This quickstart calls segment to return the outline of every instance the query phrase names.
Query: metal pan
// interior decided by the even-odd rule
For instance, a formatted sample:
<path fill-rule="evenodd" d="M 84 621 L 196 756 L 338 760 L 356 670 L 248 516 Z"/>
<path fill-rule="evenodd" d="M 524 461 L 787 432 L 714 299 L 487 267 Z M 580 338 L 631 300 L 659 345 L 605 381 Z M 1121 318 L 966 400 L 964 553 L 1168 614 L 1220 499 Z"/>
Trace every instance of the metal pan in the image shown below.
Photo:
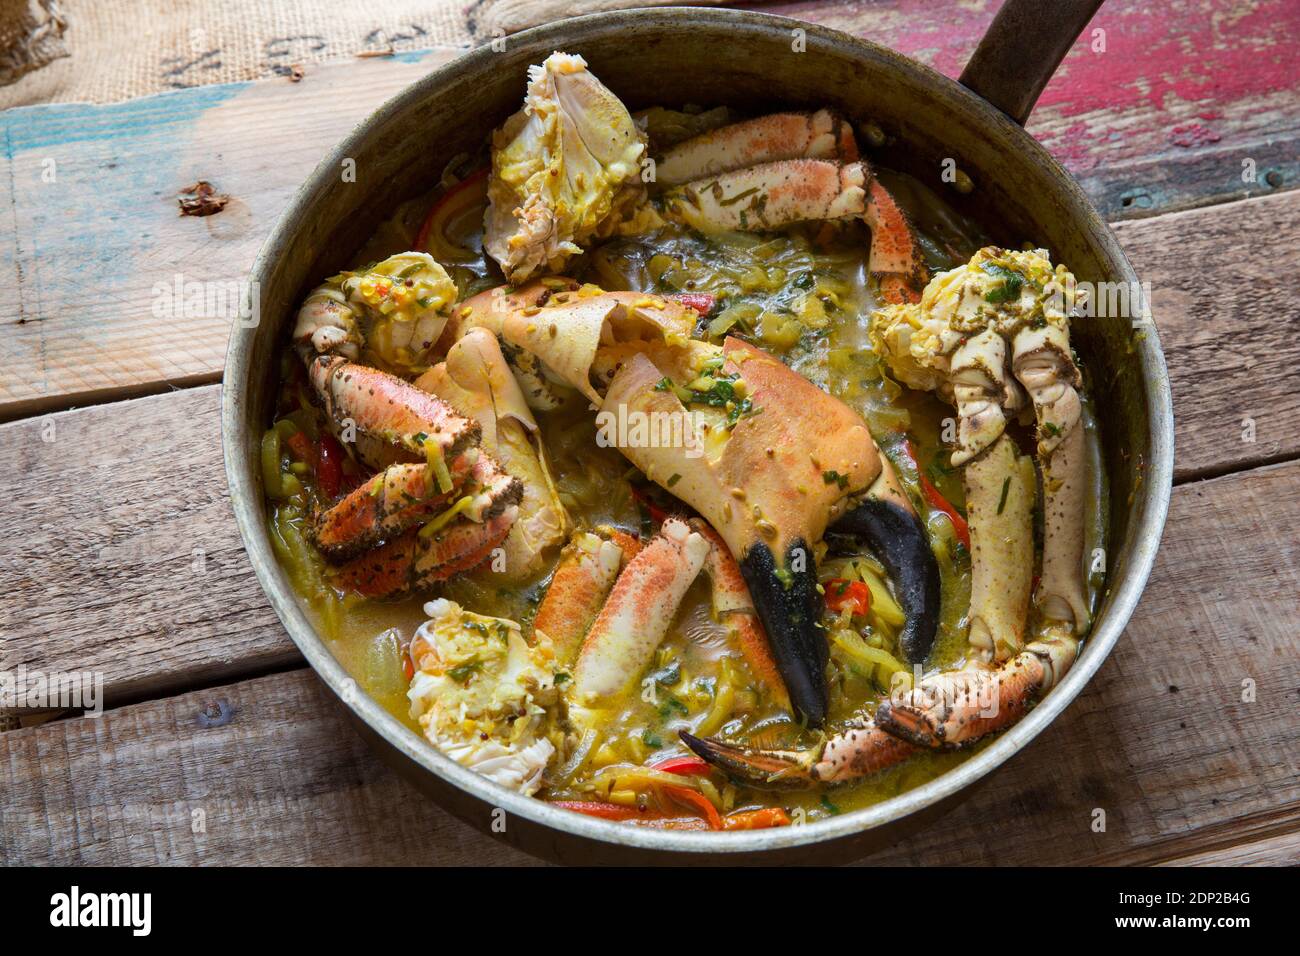
<path fill-rule="evenodd" d="M 876 44 L 795 20 L 716 8 L 646 9 L 578 17 L 510 36 L 503 50 L 481 47 L 412 85 L 369 118 L 324 159 L 291 201 L 261 251 L 251 272 L 260 322 L 231 334 L 223 397 L 223 439 L 230 491 L 240 532 L 258 578 L 293 640 L 327 686 L 341 699 L 361 732 L 392 765 L 459 817 L 532 854 L 570 862 L 681 862 L 684 855 L 700 861 L 831 862 L 859 856 L 936 816 L 1037 736 L 1080 692 L 1119 638 L 1141 594 L 1159 543 L 1172 485 L 1173 423 L 1167 373 L 1154 327 L 1122 316 L 1076 321 L 1072 341 L 1090 373 L 1109 485 L 1107 587 L 1086 648 L 1064 681 L 1019 723 L 959 767 L 894 799 L 808 826 L 739 833 L 668 832 L 629 827 L 566 812 L 508 791 L 443 757 L 359 690 L 308 622 L 270 547 L 258 463 L 258 441 L 269 420 L 279 349 L 298 303 L 319 278 L 347 266 L 358 248 L 396 204 L 429 189 L 450 157 L 473 150 L 521 102 L 527 66 L 558 50 L 584 55 L 595 74 L 633 109 L 655 104 L 722 103 L 754 111 L 830 105 L 859 121 L 873 120 L 891 136 L 882 164 L 909 171 L 939 190 L 943 160 L 951 158 L 976 186 L 967 196 L 946 195 L 1006 244 L 1034 241 L 1086 281 L 1138 282 L 1115 237 L 1074 181 L 1020 125 L 1054 69 L 1100 3 L 1096 0 L 1008 0 L 974 55 L 960 84 Z M 355 183 L 340 175 L 348 159 L 355 162 Z"/>

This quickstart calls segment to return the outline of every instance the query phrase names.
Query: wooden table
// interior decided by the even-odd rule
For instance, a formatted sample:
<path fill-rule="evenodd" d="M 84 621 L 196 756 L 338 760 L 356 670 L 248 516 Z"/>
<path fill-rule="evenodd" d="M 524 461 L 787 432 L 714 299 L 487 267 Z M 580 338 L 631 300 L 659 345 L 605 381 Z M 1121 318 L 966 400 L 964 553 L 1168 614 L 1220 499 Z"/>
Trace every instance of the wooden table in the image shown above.
<path fill-rule="evenodd" d="M 257 586 L 235 531 L 221 465 L 217 399 L 228 328 L 222 319 L 154 317 L 159 282 L 240 279 L 286 197 L 324 152 L 375 105 L 454 53 L 432 52 L 316 66 L 304 78 L 199 88 L 111 106 L 43 106 L 0 114 L 0 275 L 7 277 L 0 320 L 0 484 L 7 490 L 0 555 L 0 670 L 103 671 L 108 709 L 100 719 L 32 720 L 0 735 L 0 862 L 145 863 L 522 863 L 530 860 L 453 819 L 390 773 L 367 751 L 295 651 Z M 1300 88 L 1293 57 L 1300 38 L 1300 8 L 1291 0 L 1193 0 L 1154 14 L 1138 3 L 1110 2 L 1093 25 L 1105 31 L 1104 53 L 1086 35 L 1046 91 L 1029 127 L 1081 181 L 1116 227 L 1139 275 L 1150 282 L 1173 385 L 1177 418 L 1177 484 L 1157 568 L 1126 635 L 1088 689 L 1047 732 L 943 823 L 870 858 L 867 863 L 1199 863 L 1300 861 L 1300 548 L 1299 314 L 1290 284 L 1300 265 Z M 878 40 L 956 75 L 997 4 L 959 3 L 938 18 L 926 0 L 768 6 Z M 235 197 L 221 215 L 178 219 L 175 192 L 202 178 Z M 1105 832 L 1093 831 L 1094 808 L 1106 809 Z"/>

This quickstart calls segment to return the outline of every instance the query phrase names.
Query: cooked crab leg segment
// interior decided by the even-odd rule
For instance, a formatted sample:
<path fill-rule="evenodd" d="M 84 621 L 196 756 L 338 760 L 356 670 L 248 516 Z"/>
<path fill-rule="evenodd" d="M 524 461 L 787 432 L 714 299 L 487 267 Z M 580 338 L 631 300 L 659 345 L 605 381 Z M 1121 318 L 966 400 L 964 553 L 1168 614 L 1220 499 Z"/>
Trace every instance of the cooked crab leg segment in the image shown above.
<path fill-rule="evenodd" d="M 447 462 L 478 442 L 481 431 L 479 424 L 460 415 L 445 402 L 397 377 L 339 357 L 319 356 L 310 365 L 310 378 L 330 417 L 340 427 L 354 426 L 356 433 L 395 445 L 420 457 L 435 454 Z"/>
<path fill-rule="evenodd" d="M 530 576 L 549 553 L 564 541 L 570 521 L 555 489 L 536 422 L 503 355 L 496 337 L 485 328 L 472 328 L 451 347 L 444 362 L 432 367 L 415 382 L 416 386 L 440 396 L 461 413 L 478 422 L 482 430 L 482 447 L 500 462 L 504 469 L 523 483 L 523 494 L 520 504 L 520 516 L 504 545 L 504 573 L 509 580 Z"/>
<path fill-rule="evenodd" d="M 507 499 L 500 501 L 501 510 L 478 523 L 458 516 L 435 533 L 423 534 L 430 526 L 411 530 L 375 549 L 365 553 L 338 567 L 334 572 L 334 581 L 341 587 L 369 597 L 402 595 L 473 569 L 488 559 L 494 549 L 501 545 L 518 515 L 517 505 Z"/>
<path fill-rule="evenodd" d="M 440 492 L 427 464 L 397 464 L 376 475 L 319 517 L 314 532 L 316 546 L 331 560 L 341 560 L 431 519 L 448 508 L 459 497 L 469 497 L 459 513 L 473 521 L 482 521 L 486 515 L 496 513 L 511 496 L 516 479 L 502 471 L 493 459 L 473 449 L 451 462 L 450 473 L 456 487 L 447 492 Z"/>
<path fill-rule="evenodd" d="M 617 544 L 590 532 L 580 532 L 572 538 L 558 564 L 534 620 L 534 632 L 544 634 L 553 642 L 558 664 L 567 668 L 574 663 L 587 633 L 613 586 L 623 559 L 623 552 Z"/>
<path fill-rule="evenodd" d="M 1071 354 L 1065 325 L 1047 325 L 1041 328 L 1021 328 L 1014 338 L 1013 370 L 1032 400 L 1039 427 L 1038 452 L 1043 465 L 1044 509 L 1044 542 L 1043 567 L 1037 599 L 1039 609 L 1046 618 L 1068 624 L 1076 636 L 1086 631 L 1090 617 L 1084 586 L 1084 523 L 1085 485 L 1083 430 L 1078 389 L 1082 379 Z"/>
<path fill-rule="evenodd" d="M 620 574 L 605 604 L 594 621 L 582 647 L 575 670 L 573 698 L 579 706 L 597 706 L 601 699 L 621 692 L 645 670 L 673 620 L 689 586 L 703 567 L 710 545 L 705 538 L 691 530 L 684 520 L 669 518 L 659 532 Z"/>
<path fill-rule="evenodd" d="M 712 610 L 717 620 L 725 626 L 733 644 L 739 648 L 754 677 L 766 686 L 780 706 L 789 708 L 788 695 L 761 622 L 757 615 L 752 597 L 739 568 L 722 538 L 702 519 L 694 518 L 690 523 L 692 528 L 707 539 L 711 546 L 704 567 L 710 578 Z"/>
<path fill-rule="evenodd" d="M 748 747 L 715 739 L 701 738 L 682 732 L 678 735 L 697 755 L 717 766 L 737 781 L 759 789 L 801 789 L 816 784 L 838 784 L 873 774 L 902 762 L 915 751 L 912 745 L 886 732 L 869 720 L 858 726 L 850 727 L 816 747 L 806 750 L 770 750 Z"/>
<path fill-rule="evenodd" d="M 810 159 L 795 159 L 735 170 L 672 189 L 664 195 L 665 216 L 707 233 L 731 230 L 754 231 L 773 231 L 798 222 L 861 216 L 866 208 L 866 173 L 862 164 Z"/>
<path fill-rule="evenodd" d="M 850 125 L 832 110 L 823 109 L 813 112 L 778 113 L 743 121 L 706 132 L 673 146 L 657 161 L 656 181 L 665 185 L 679 185 L 708 176 L 778 160 L 804 158 L 856 160 L 857 148 Z"/>
<path fill-rule="evenodd" d="M 892 196 L 872 173 L 871 173 L 863 215 L 863 219 L 873 235 L 869 253 L 869 270 L 879 279 L 882 299 L 887 302 L 916 302 L 929 277 L 916 233 L 907 217 Z"/>
<path fill-rule="evenodd" d="M 991 447 L 967 464 L 963 473 L 972 556 L 971 604 L 968 639 L 973 655 L 982 662 L 1003 661 L 1020 652 L 1027 618 L 1034 559 L 1032 517 L 1035 495 L 1035 478 L 1031 459 L 1018 456 L 1013 439 L 1004 435 L 997 438 Z"/>
<path fill-rule="evenodd" d="M 1022 653 L 994 668 L 972 663 L 962 670 L 938 674 L 926 679 L 899 701 L 885 701 L 876 712 L 876 723 L 890 733 L 917 746 L 935 749 L 958 749 L 1012 725 L 1023 716 L 1036 696 L 1048 692 L 1064 675 L 1077 657 L 1078 641 L 1065 627 L 1051 628 L 1042 639 L 1030 643 Z"/>

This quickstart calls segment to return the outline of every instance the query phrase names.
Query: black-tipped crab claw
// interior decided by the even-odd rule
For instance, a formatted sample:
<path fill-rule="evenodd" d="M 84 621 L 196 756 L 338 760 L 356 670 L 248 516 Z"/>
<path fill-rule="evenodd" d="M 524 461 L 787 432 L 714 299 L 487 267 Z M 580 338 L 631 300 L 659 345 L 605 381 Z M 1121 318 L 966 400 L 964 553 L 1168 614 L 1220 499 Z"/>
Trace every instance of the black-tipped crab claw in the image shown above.
<path fill-rule="evenodd" d="M 709 382 L 727 381 L 730 393 L 739 394 L 742 411 L 704 442 L 702 453 L 692 458 L 670 448 L 621 445 L 621 451 L 647 475 L 700 512 L 722 536 L 738 561 L 795 709 L 812 726 L 822 725 L 828 711 L 827 641 L 820 624 L 823 601 L 818 585 L 814 548 L 828 529 L 863 540 L 886 565 L 908 618 L 902 641 L 909 661 L 923 661 L 934 639 L 939 609 L 939 572 L 925 531 L 859 415 L 763 351 L 731 337 L 714 360 Z M 602 410 L 647 415 L 686 415 L 680 388 L 664 386 L 675 379 L 658 354 L 637 354 L 620 365 L 605 394 Z"/>

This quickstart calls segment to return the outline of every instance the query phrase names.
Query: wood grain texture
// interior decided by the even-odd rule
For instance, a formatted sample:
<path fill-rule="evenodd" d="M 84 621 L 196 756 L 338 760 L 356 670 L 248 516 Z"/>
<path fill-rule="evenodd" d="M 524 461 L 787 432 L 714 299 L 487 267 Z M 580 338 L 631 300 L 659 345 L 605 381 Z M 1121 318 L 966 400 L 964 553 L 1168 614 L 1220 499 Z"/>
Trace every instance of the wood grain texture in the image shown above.
<path fill-rule="evenodd" d="M 1109 0 L 1092 20 L 1043 93 L 1026 127 L 1080 180 L 1108 219 L 1148 215 L 1293 187 L 1300 179 L 1300 77 L 1293 67 L 1294 50 L 1300 38 L 1300 7 L 1288 0 L 1188 0 L 1155 8 L 1138 0 Z M 944 5 L 941 16 L 929 0 L 824 3 L 815 1 L 771 4 L 762 9 L 830 26 L 889 46 L 956 78 L 1000 5 L 999 0 L 982 0 Z M 1242 180 L 1246 159 L 1253 160 L 1251 181 Z"/>
<path fill-rule="evenodd" d="M 233 283 L 246 276 L 258 247 L 290 195 L 329 148 L 382 101 L 455 54 L 451 51 L 424 51 L 387 58 L 320 64 L 300 84 L 281 79 L 195 88 L 110 106 L 55 105 L 0 113 L 0 275 L 11 277 L 15 292 L 0 301 L 0 419 L 218 380 L 224 356 L 231 310 L 211 301 L 182 315 L 168 314 L 161 289 L 184 282 Z M 1028 127 L 1078 176 L 1109 218 L 1123 218 L 1289 188 L 1300 182 L 1300 83 L 1286 55 L 1300 38 L 1300 6 L 1285 0 L 1192 0 L 1157 18 L 1134 3 L 1107 3 L 1094 25 L 1106 30 L 1107 50 L 1093 53 L 1090 34 L 1074 49 L 1047 90 Z M 997 7 L 991 0 L 954 5 L 939 18 L 927 0 L 887 0 L 864 4 L 841 1 L 762 6 L 852 32 L 900 50 L 955 77 Z M 234 198 L 222 213 L 208 218 L 177 218 L 175 193 L 202 178 Z M 1253 164 L 1254 181 L 1241 181 L 1246 160 Z"/>
<path fill-rule="evenodd" d="M 258 673 L 298 658 L 266 602 L 243 555 L 226 496 L 218 417 L 219 388 L 205 387 L 0 424 L 0 446 L 14 451 L 0 458 L 0 482 L 13 489 L 9 544 L 0 554 L 0 669 L 16 667 L 104 671 L 109 700 L 133 700 L 234 676 Z M 1292 385 L 1300 358 L 1294 309 L 1282 283 L 1300 267 L 1299 192 L 1141 221 L 1125 226 L 1121 235 L 1140 274 L 1150 277 L 1157 320 L 1169 358 L 1177 421 L 1177 473 L 1180 479 L 1300 455 L 1300 438 L 1290 424 L 1300 419 L 1300 398 Z M 1222 256 L 1222 242 L 1227 235 L 1242 236 L 1251 256 Z M 1241 421 L 1254 419 L 1256 442 L 1242 442 Z"/>
<path fill-rule="evenodd" d="M 1177 487 L 1158 564 L 1128 631 L 1089 687 L 1039 739 L 942 822 L 870 858 L 869 863 L 939 864 L 1152 863 L 1213 857 L 1241 844 L 1260 844 L 1259 860 L 1271 863 L 1293 852 L 1291 838 L 1300 828 L 1300 727 L 1294 718 L 1300 699 L 1300 661 L 1295 654 L 1294 621 L 1300 618 L 1300 461 Z M 362 863 L 513 863 L 517 855 L 466 828 L 390 773 L 367 751 L 312 673 L 299 670 L 121 708 L 96 719 L 71 719 L 0 735 L 0 863 L 48 859 L 64 862 Z M 207 832 L 199 837 L 190 830 L 194 810 L 205 811 Z M 1093 830 L 1098 809 L 1105 811 L 1105 832 Z M 1254 701 L 1243 701 L 1246 680 L 1254 682 Z"/>
<path fill-rule="evenodd" d="M 205 387 L 0 425 L 4 480 L 10 496 L 5 509 L 6 537 L 0 566 L 0 670 L 102 671 L 108 700 L 127 699 L 257 671 L 300 659 L 258 586 L 241 545 L 226 492 L 220 448 L 219 386 Z"/>
<path fill-rule="evenodd" d="M 450 50 L 320 65 L 298 84 L 283 79 L 189 89 L 107 106 L 62 105 L 16 109 L 0 114 L 0 273 L 13 288 L 0 304 L 0 420 L 67 406 L 217 380 L 222 367 L 231 319 L 238 307 L 238 288 L 277 215 L 325 152 L 387 98 L 454 55 Z M 178 216 L 177 192 L 203 179 L 233 198 L 221 214 L 202 218 Z M 169 296 L 179 278 L 184 283 L 209 283 L 207 294 Z"/>
<path fill-rule="evenodd" d="M 1300 456 L 1300 306 L 1288 288 L 1300 260 L 1300 191 L 1288 193 L 1118 224 L 1116 232 L 1139 277 L 1150 286 L 1150 299 L 1170 374 L 1175 413 L 1175 481 Z"/>
<path fill-rule="evenodd" d="M 73 719 L 0 735 L 6 799 L 0 803 L 0 866 L 27 863 L 104 864 L 224 864 L 344 863 L 507 864 L 531 861 L 445 814 L 393 774 L 372 755 L 312 673 L 301 670 L 124 708 L 97 719 Z"/>

